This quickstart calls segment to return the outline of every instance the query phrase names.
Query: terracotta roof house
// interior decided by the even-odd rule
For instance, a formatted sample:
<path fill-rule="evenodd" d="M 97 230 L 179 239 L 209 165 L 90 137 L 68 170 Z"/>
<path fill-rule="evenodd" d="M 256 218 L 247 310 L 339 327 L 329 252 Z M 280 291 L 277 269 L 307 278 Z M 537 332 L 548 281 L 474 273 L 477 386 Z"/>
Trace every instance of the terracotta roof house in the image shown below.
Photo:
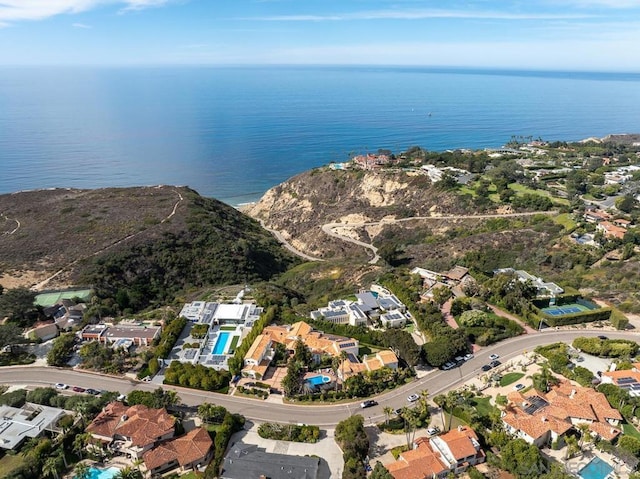
<path fill-rule="evenodd" d="M 622 432 L 616 427 L 622 418 L 619 412 L 610 406 L 604 394 L 598 392 L 592 389 L 574 385 L 568 381 L 563 381 L 545 394 L 536 391 L 532 391 L 525 395 L 515 392 L 508 394 L 509 403 L 503 412 L 502 419 L 507 431 L 531 444 L 541 447 L 559 439 L 576 425 L 581 423 L 588 424 L 593 435 L 597 435 L 608 440 L 614 439 Z"/>
<path fill-rule="evenodd" d="M 183 472 L 190 470 L 194 470 L 201 466 L 207 465 L 211 459 L 213 442 L 210 437 L 208 432 L 203 428 L 197 428 L 180 437 L 169 439 L 143 454 L 144 464 L 151 475 L 160 474 L 176 468 Z"/>
<path fill-rule="evenodd" d="M 610 237 L 619 239 L 623 239 L 626 232 L 626 228 L 620 226 L 616 226 L 616 225 L 608 221 L 601 221 L 596 227 L 597 231 L 602 231 L 606 237 Z"/>
<path fill-rule="evenodd" d="M 475 430 L 465 426 L 461 426 L 442 435 L 429 438 L 423 437 L 416 440 L 413 449 L 400 455 L 397 461 L 386 466 L 389 471 L 395 479 L 431 479 L 435 477 L 445 477 L 450 473 L 458 474 L 463 472 L 470 466 L 483 463 L 487 457 L 481 448 Z"/>
<path fill-rule="evenodd" d="M 256 338 L 244 358 L 244 367 L 242 371 L 243 376 L 258 379 L 262 378 L 274 356 L 273 343 L 283 344 L 287 350 L 293 353 L 297 341 L 301 340 L 310 350 L 315 360 L 319 362 L 322 356 L 340 356 L 343 351 L 348 355 L 357 356 L 359 344 L 357 340 L 350 338 L 328 334 L 318 331 L 314 331 L 310 325 L 301 321 L 289 326 L 269 326 L 264 328 L 262 334 Z"/>
<path fill-rule="evenodd" d="M 167 413 L 165 409 L 152 409 L 143 405 L 127 406 L 117 401 L 108 404 L 88 426 L 87 431 L 96 439 L 108 445 L 117 453 L 126 454 L 138 459 L 159 443 L 174 436 L 175 432 L 175 418 Z"/>

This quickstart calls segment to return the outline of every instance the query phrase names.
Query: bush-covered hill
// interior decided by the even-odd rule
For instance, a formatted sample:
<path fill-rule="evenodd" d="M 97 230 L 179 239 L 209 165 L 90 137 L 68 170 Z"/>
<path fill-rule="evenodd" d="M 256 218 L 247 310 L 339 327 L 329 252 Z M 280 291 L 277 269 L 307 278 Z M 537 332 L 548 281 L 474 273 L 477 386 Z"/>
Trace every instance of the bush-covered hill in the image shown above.
<path fill-rule="evenodd" d="M 92 190 L 47 190 L 0 196 L 0 211 L 4 216 L 0 225 L 4 233 L 19 224 L 17 231 L 2 236 L 0 252 L 0 267 L 5 277 L 19 277 L 20 272 L 31 271 L 36 283 L 62 270 L 61 274 L 44 286 L 49 287 L 70 284 L 93 285 L 101 298 L 115 298 L 121 309 L 137 310 L 153 302 L 170 299 L 185 288 L 267 279 L 287 269 L 295 260 L 257 222 L 219 201 L 202 197 L 189 188 L 166 187 L 119 188 Z"/>

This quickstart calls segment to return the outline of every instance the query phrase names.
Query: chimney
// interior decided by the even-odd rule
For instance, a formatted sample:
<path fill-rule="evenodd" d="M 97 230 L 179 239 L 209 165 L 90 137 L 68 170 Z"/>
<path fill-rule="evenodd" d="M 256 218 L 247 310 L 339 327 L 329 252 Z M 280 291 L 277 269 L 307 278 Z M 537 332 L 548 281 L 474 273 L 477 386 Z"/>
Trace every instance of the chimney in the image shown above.
<path fill-rule="evenodd" d="M 541 416 L 541 420 L 543 423 L 547 421 L 546 417 L 545 416 Z"/>
<path fill-rule="evenodd" d="M 574 389 L 572 389 L 569 397 L 572 399 L 573 399 L 576 393 L 576 390 Z"/>

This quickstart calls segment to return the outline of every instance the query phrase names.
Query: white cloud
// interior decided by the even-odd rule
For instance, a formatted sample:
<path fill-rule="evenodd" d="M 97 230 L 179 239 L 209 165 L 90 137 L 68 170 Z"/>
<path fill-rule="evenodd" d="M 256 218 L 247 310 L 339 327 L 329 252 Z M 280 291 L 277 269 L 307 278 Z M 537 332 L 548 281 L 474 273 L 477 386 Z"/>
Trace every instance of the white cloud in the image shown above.
<path fill-rule="evenodd" d="M 583 14 L 537 13 L 517 13 L 482 11 L 442 10 L 430 10 L 419 9 L 397 10 L 364 11 L 351 13 L 329 15 L 281 15 L 247 18 L 251 20 L 270 21 L 342 21 L 365 20 L 410 20 L 433 19 L 439 18 L 444 19 L 477 19 L 500 20 L 560 20 L 589 18 L 589 15 Z"/>
<path fill-rule="evenodd" d="M 93 27 L 91 26 L 86 24 L 80 23 L 74 23 L 71 25 L 75 28 L 84 29 L 90 29 Z"/>
<path fill-rule="evenodd" d="M 87 11 L 100 6 L 112 4 L 115 5 L 119 4 L 124 5 L 122 11 L 140 10 L 146 8 L 160 6 L 169 2 L 171 0 L 0 0 L 0 25 L 6 25 L 6 23 L 27 20 L 40 20 L 54 16 L 64 14 L 75 14 Z"/>

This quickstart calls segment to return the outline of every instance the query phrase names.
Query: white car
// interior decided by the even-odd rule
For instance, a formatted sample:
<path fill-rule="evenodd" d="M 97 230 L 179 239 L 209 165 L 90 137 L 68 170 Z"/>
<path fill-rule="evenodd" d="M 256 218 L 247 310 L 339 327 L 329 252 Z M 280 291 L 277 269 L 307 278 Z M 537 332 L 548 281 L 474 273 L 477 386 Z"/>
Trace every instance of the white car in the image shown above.
<path fill-rule="evenodd" d="M 520 383 L 516 384 L 514 387 L 515 392 L 516 391 L 520 391 L 524 389 L 526 389 L 525 388 L 524 384 Z"/>
<path fill-rule="evenodd" d="M 490 360 L 493 361 L 497 360 L 500 356 L 496 354 L 491 354 L 489 357 Z"/>
<path fill-rule="evenodd" d="M 468 361 L 474 358 L 474 355 L 470 353 L 468 354 L 467 354 L 462 358 L 466 361 Z"/>
<path fill-rule="evenodd" d="M 62 383 L 56 383 L 55 386 L 56 389 L 63 390 L 67 389 L 70 387 L 66 384 Z"/>
<path fill-rule="evenodd" d="M 437 435 L 440 431 L 439 428 L 435 427 L 432 427 L 427 429 L 427 433 L 429 436 L 433 436 Z"/>
<path fill-rule="evenodd" d="M 419 395 L 417 394 L 412 394 L 407 397 L 407 401 L 412 402 L 414 402 L 418 400 L 419 399 Z"/>

